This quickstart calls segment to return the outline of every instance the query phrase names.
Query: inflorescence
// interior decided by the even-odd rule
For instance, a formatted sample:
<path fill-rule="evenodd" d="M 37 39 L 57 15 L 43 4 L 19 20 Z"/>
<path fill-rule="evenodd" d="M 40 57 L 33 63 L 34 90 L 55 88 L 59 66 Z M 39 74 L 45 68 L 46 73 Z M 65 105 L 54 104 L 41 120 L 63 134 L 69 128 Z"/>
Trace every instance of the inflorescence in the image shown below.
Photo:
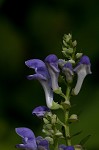
<path fill-rule="evenodd" d="M 30 80 L 36 79 L 40 82 L 44 90 L 45 95 L 46 103 L 47 106 L 39 106 L 35 108 L 32 112 L 32 114 L 37 116 L 37 117 L 42 119 L 43 123 L 44 123 L 42 131 L 45 135 L 45 138 L 41 137 L 42 136 L 35 137 L 34 133 L 28 128 L 24 127 L 16 128 L 15 130 L 18 135 L 22 138 L 22 144 L 15 145 L 17 146 L 15 147 L 20 148 L 28 150 L 50 150 L 48 149 L 57 150 L 82 150 L 84 149 L 83 144 L 72 145 L 72 140 L 71 142 L 72 137 L 70 133 L 70 128 L 69 130 L 70 123 L 76 122 L 78 119 L 77 115 L 75 114 L 70 115 L 71 104 L 70 100 L 71 96 L 77 96 L 80 91 L 84 80 L 86 76 L 86 75 L 91 74 L 91 65 L 89 57 L 81 53 L 75 52 L 77 51 L 76 49 L 77 43 L 76 41 L 72 41 L 72 35 L 70 34 L 66 35 L 66 33 L 63 38 L 62 54 L 64 55 L 64 59 L 58 59 L 58 58 L 55 54 L 51 54 L 46 57 L 44 61 L 43 61 L 39 59 L 34 59 L 28 60 L 25 62 L 26 66 L 30 68 L 35 70 L 35 74 L 31 75 L 30 74 L 27 78 Z M 64 117 L 64 121 L 61 121 L 59 118 L 53 111 L 55 112 L 56 109 L 61 109 Z M 56 101 L 53 100 L 54 94 L 58 94 L 61 99 L 60 101 L 54 100 Z M 61 86 L 61 82 L 63 82 L 65 86 L 66 90 L 65 89 L 66 93 L 64 93 Z M 60 144 L 60 140 L 64 141 L 65 144 Z M 76 83 L 74 86 L 74 81 L 76 78 Z"/>

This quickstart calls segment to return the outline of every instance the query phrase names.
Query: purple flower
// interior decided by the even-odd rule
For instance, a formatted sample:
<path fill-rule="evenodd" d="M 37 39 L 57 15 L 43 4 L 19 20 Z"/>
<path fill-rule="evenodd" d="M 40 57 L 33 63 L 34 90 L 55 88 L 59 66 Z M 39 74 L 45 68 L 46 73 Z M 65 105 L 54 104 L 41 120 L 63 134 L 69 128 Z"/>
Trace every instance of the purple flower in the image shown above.
<path fill-rule="evenodd" d="M 45 59 L 45 62 L 48 68 L 50 76 L 51 76 L 52 84 L 52 88 L 53 90 L 57 90 L 59 88 L 58 84 L 58 80 L 59 72 L 60 72 L 58 66 L 58 59 L 56 55 L 52 54 L 48 55 Z"/>
<path fill-rule="evenodd" d="M 73 94 L 76 95 L 78 94 L 80 90 L 85 77 L 86 77 L 87 74 L 91 74 L 91 65 L 90 60 L 88 56 L 82 56 L 80 60 L 80 61 L 77 66 L 74 70 L 77 74 L 78 77 L 76 85 L 74 89 L 73 90 Z"/>
<path fill-rule="evenodd" d="M 20 144 L 16 145 L 16 148 L 20 148 L 28 150 L 43 150 L 41 149 L 45 150 L 49 150 L 49 145 L 48 141 L 44 139 L 41 137 L 39 137 L 35 138 L 35 136 L 33 132 L 28 128 L 23 127 L 19 128 L 16 128 L 15 130 L 17 134 L 21 137 L 22 137 L 22 140 L 23 144 Z"/>
<path fill-rule="evenodd" d="M 63 144 L 59 146 L 59 150 L 75 150 L 73 146 L 66 146 Z"/>
<path fill-rule="evenodd" d="M 33 116 L 35 113 L 36 116 L 41 118 L 45 116 L 44 115 L 48 112 L 50 112 L 50 109 L 48 107 L 44 106 L 39 106 L 35 108 L 32 112 Z"/>
<path fill-rule="evenodd" d="M 49 150 L 49 146 L 48 141 L 44 139 L 40 136 L 39 135 L 36 139 L 37 144 L 38 148 L 38 150 Z"/>
<path fill-rule="evenodd" d="M 53 100 L 53 92 L 51 88 L 51 79 L 49 73 L 45 64 L 42 60 L 36 59 L 32 59 L 25 62 L 25 64 L 30 68 L 34 69 L 36 73 L 37 74 L 31 75 L 29 75 L 28 78 L 29 80 L 36 79 L 40 82 L 45 92 L 46 102 L 47 106 L 50 108 L 51 108 Z"/>
<path fill-rule="evenodd" d="M 63 70 L 62 68 L 64 75 L 65 73 L 66 79 L 66 81 L 70 83 L 72 82 L 73 78 L 73 71 L 72 64 L 69 62 L 68 62 L 63 66 Z"/>

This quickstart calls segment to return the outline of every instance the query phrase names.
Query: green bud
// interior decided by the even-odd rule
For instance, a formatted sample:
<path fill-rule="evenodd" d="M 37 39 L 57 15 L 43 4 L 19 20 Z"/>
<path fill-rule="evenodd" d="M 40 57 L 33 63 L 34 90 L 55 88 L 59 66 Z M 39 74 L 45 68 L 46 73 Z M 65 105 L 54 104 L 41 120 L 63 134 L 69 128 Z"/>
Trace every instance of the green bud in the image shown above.
<path fill-rule="evenodd" d="M 58 130 L 55 135 L 58 137 L 60 137 L 64 135 Z"/>
<path fill-rule="evenodd" d="M 47 136 L 51 136 L 52 135 L 50 131 L 48 130 L 43 129 L 42 132 L 46 134 Z"/>
<path fill-rule="evenodd" d="M 53 144 L 54 142 L 52 138 L 50 137 L 45 137 L 46 140 L 49 141 L 50 144 Z"/>
<path fill-rule="evenodd" d="M 83 54 L 84 53 L 77 53 L 76 56 L 77 59 L 81 58 Z"/>
<path fill-rule="evenodd" d="M 63 41 L 64 39 L 67 43 L 72 39 L 72 35 L 69 33 L 68 35 L 64 34 Z"/>
<path fill-rule="evenodd" d="M 48 136 L 52 136 L 54 133 L 54 131 L 52 130 L 43 129 L 42 132 L 46 134 Z"/>
<path fill-rule="evenodd" d="M 47 116 L 47 118 L 52 116 L 52 113 L 51 112 L 47 112 L 45 116 L 46 118 Z"/>
<path fill-rule="evenodd" d="M 53 135 L 54 134 L 54 130 L 49 130 L 49 132 Z"/>
<path fill-rule="evenodd" d="M 70 59 L 69 62 L 73 64 L 75 64 L 75 61 L 72 59 Z"/>
<path fill-rule="evenodd" d="M 67 48 L 68 45 L 64 39 L 63 42 L 64 46 L 66 46 Z M 62 49 L 63 49 L 63 48 L 62 47 Z"/>
<path fill-rule="evenodd" d="M 69 119 L 70 122 L 74 122 L 78 121 L 78 118 L 76 114 L 72 114 Z"/>
<path fill-rule="evenodd" d="M 45 115 L 46 119 L 50 122 L 49 123 L 51 122 L 52 114 L 53 113 L 50 112 L 46 113 L 46 117 Z M 46 124 L 46 123 L 45 122 L 45 124 Z"/>
<path fill-rule="evenodd" d="M 45 118 L 43 118 L 44 123 L 47 124 L 50 122 Z"/>
<path fill-rule="evenodd" d="M 52 117 L 51 123 L 54 124 L 55 124 L 57 120 L 57 116 L 54 114 Z"/>
<path fill-rule="evenodd" d="M 52 129 L 52 125 L 51 124 L 47 124 L 46 127 L 48 129 Z"/>
<path fill-rule="evenodd" d="M 72 42 L 73 47 L 76 47 L 77 45 L 77 41 L 76 40 Z"/>
<path fill-rule="evenodd" d="M 44 124 L 43 127 L 44 129 L 48 129 L 48 130 L 52 129 L 52 125 L 50 124 Z"/>
<path fill-rule="evenodd" d="M 70 49 L 66 49 L 66 53 L 69 54 L 73 54 L 73 48 L 68 48 Z"/>

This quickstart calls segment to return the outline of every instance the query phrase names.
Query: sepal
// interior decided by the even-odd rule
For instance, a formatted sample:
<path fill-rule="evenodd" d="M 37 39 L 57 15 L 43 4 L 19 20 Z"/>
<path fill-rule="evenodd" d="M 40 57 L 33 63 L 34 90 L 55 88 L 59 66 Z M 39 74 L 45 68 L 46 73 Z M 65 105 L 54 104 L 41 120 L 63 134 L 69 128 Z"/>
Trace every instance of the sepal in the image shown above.
<path fill-rule="evenodd" d="M 59 109 L 61 109 L 59 108 L 63 109 L 61 105 L 53 101 L 52 104 L 51 108 L 50 109 L 54 110 Z"/>
<path fill-rule="evenodd" d="M 61 104 L 65 110 L 70 108 L 71 106 L 70 101 L 66 100 L 65 102 L 61 102 Z"/>

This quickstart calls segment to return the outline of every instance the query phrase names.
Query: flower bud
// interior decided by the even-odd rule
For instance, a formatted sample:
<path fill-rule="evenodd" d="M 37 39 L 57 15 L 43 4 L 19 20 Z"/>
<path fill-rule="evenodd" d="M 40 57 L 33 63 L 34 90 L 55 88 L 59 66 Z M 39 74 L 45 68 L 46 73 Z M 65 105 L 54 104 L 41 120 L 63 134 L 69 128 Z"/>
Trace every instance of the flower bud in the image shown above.
<path fill-rule="evenodd" d="M 74 122 L 78 121 L 78 118 L 76 114 L 72 114 L 69 119 L 70 122 Z"/>
<path fill-rule="evenodd" d="M 76 56 L 77 59 L 81 58 L 83 54 L 84 53 L 77 53 Z"/>
<path fill-rule="evenodd" d="M 46 140 L 49 141 L 50 144 L 53 144 L 54 143 L 53 138 L 49 137 L 45 137 Z"/>
<path fill-rule="evenodd" d="M 77 45 L 77 41 L 76 40 L 72 42 L 73 47 L 76 47 Z"/>
<path fill-rule="evenodd" d="M 58 130 L 55 135 L 58 137 L 63 136 L 63 134 Z"/>
<path fill-rule="evenodd" d="M 45 118 L 43 118 L 44 123 L 47 124 L 50 122 Z"/>

